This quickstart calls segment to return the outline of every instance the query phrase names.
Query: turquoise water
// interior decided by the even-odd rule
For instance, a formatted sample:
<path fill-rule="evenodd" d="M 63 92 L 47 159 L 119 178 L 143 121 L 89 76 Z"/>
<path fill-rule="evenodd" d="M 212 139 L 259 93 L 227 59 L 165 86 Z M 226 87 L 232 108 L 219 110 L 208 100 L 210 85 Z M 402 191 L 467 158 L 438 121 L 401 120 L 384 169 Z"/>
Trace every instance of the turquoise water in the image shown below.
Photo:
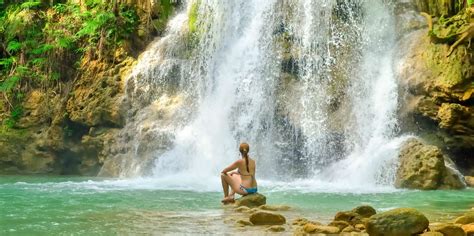
<path fill-rule="evenodd" d="M 144 180 L 119 180 L 78 177 L 42 177 L 4 176 L 0 179 L 0 235 L 71 235 L 109 234 L 166 233 L 198 233 L 235 232 L 242 230 L 234 226 L 235 220 L 240 216 L 229 208 L 221 206 L 220 201 L 222 194 L 216 191 L 200 191 L 163 189 Z M 368 204 L 381 211 L 398 207 L 413 207 L 424 213 L 432 221 L 451 219 L 474 206 L 474 189 L 458 191 L 391 191 L 367 193 L 336 192 L 286 188 L 263 182 L 260 192 L 267 196 L 268 204 L 280 204 L 292 206 L 292 210 L 283 213 L 289 220 L 299 216 L 328 223 L 337 211 L 348 210 L 362 204 Z"/>

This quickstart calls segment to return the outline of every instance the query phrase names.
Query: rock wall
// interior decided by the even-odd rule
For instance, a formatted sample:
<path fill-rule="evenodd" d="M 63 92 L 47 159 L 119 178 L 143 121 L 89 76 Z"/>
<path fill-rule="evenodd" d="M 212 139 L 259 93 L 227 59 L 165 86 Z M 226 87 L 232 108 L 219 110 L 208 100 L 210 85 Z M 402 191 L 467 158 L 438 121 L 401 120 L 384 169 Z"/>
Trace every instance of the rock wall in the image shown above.
<path fill-rule="evenodd" d="M 66 80 L 58 82 L 61 92 L 50 88 L 33 89 L 26 91 L 22 106 L 24 115 L 19 119 L 14 128 L 0 128 L 0 174 L 66 174 L 97 175 L 104 161 L 107 157 L 116 134 L 124 124 L 121 100 L 124 90 L 124 82 L 139 53 L 143 50 L 147 43 L 162 33 L 168 16 L 179 1 L 129 0 L 118 0 L 117 4 L 126 3 L 136 8 L 140 21 L 137 32 L 120 47 L 106 54 L 112 55 L 112 59 L 101 59 L 85 57 L 81 60 L 76 73 Z M 71 1 L 83 5 L 81 0 Z M 172 4 L 164 6 L 163 1 Z M 0 120 L 5 117 L 0 114 Z M 65 65 L 71 67 L 75 65 Z"/>
<path fill-rule="evenodd" d="M 472 12 L 464 10 L 452 18 L 457 28 L 449 29 L 450 35 L 440 36 L 447 25 L 436 18 L 431 19 L 434 25 L 431 31 L 426 27 L 422 29 L 412 31 L 401 38 L 399 48 L 401 60 L 398 66 L 401 100 L 400 114 L 402 127 L 402 131 L 416 133 L 429 143 L 442 148 L 454 161 L 464 174 L 472 175 L 474 171 L 474 121 L 474 65 L 473 48 L 467 39 L 459 41 L 459 45 L 453 45 L 461 37 L 463 32 L 472 24 Z"/>

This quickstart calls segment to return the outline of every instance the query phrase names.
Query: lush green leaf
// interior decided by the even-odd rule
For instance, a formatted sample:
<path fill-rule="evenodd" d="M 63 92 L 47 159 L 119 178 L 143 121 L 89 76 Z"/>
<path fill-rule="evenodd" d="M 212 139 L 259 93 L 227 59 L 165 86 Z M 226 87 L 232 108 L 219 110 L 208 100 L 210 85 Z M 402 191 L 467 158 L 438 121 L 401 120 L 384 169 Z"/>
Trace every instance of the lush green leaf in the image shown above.
<path fill-rule="evenodd" d="M 25 2 L 20 5 L 21 8 L 24 9 L 29 9 L 37 7 L 41 5 L 41 2 L 39 1 L 35 1 L 31 0 L 26 2 Z"/>
<path fill-rule="evenodd" d="M 13 53 L 18 52 L 21 48 L 22 44 L 16 41 L 10 41 L 8 44 L 6 49 L 9 53 Z"/>
<path fill-rule="evenodd" d="M 20 77 L 18 76 L 9 76 L 5 81 L 1 82 L 0 83 L 0 92 L 9 92 L 17 85 L 20 80 Z"/>
<path fill-rule="evenodd" d="M 43 54 L 49 51 L 54 48 L 54 46 L 50 44 L 40 44 L 42 45 L 38 45 L 40 46 L 36 48 L 31 51 L 32 54 L 38 55 Z"/>

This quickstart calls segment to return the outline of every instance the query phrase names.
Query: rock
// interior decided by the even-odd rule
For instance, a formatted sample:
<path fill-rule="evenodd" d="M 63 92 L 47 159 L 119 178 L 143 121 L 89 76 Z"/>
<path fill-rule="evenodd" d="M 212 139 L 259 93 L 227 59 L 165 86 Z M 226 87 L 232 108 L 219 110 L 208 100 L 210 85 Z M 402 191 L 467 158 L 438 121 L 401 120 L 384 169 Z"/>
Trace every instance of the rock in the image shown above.
<path fill-rule="evenodd" d="M 426 232 L 422 234 L 419 235 L 421 236 L 444 236 L 444 234 L 439 232 L 435 232 L 429 231 L 430 232 Z"/>
<path fill-rule="evenodd" d="M 370 235 L 364 232 L 342 232 L 338 235 L 343 236 L 368 236 Z"/>
<path fill-rule="evenodd" d="M 447 223 L 438 223 L 436 224 L 431 224 L 429 227 L 431 231 L 435 232 L 439 232 L 446 236 L 464 236 L 466 235 L 463 229 L 459 226 L 453 224 Z"/>
<path fill-rule="evenodd" d="M 471 236 L 474 235 L 474 224 L 464 224 L 466 225 L 462 225 L 461 227 L 467 235 L 467 236 Z"/>
<path fill-rule="evenodd" d="M 250 215 L 250 222 L 251 222 L 255 225 L 281 225 L 287 222 L 283 215 L 272 212 L 266 211 L 258 211 Z"/>
<path fill-rule="evenodd" d="M 469 212 L 467 213 L 466 213 L 462 216 L 459 217 L 455 219 L 454 223 L 457 224 L 464 224 L 462 225 L 474 223 L 474 212 Z"/>
<path fill-rule="evenodd" d="M 340 230 L 338 227 L 332 226 L 317 225 L 309 223 L 307 223 L 307 224 L 303 226 L 304 232 L 309 233 L 317 233 L 332 234 L 336 234 L 340 232 Z"/>
<path fill-rule="evenodd" d="M 377 235 L 390 236 L 408 236 L 421 233 L 428 227 L 429 223 L 428 219 L 421 213 L 414 209 L 408 208 L 398 208 L 389 211 L 373 215 L 369 219 L 366 225 L 367 234 L 377 236 Z"/>
<path fill-rule="evenodd" d="M 453 173 L 445 165 L 445 159 L 447 159 L 439 148 L 435 146 L 423 144 L 421 141 L 415 138 L 411 138 L 402 145 L 399 155 L 400 164 L 397 171 L 395 186 L 399 188 L 421 189 L 425 190 L 443 188 L 458 188 L 464 185 L 460 177 L 456 178 L 452 177 Z"/>
<path fill-rule="evenodd" d="M 350 224 L 351 225 L 360 224 L 358 223 L 363 223 L 362 219 L 364 218 L 358 214 L 352 211 L 343 211 L 345 212 L 340 212 L 336 213 L 335 218 L 334 216 L 334 221 L 344 221 Z"/>
<path fill-rule="evenodd" d="M 247 226 L 252 226 L 253 224 L 253 223 L 247 220 L 241 219 L 239 220 L 235 223 Z"/>
<path fill-rule="evenodd" d="M 361 205 L 363 206 L 359 206 L 353 209 L 352 212 L 354 212 L 365 218 L 367 218 L 371 216 L 376 214 L 376 210 L 372 207 L 367 205 Z"/>
<path fill-rule="evenodd" d="M 308 219 L 304 218 L 299 218 L 295 219 L 292 223 L 292 225 L 297 225 L 302 226 L 308 223 L 310 223 L 318 225 L 322 225 L 321 223 L 317 222 L 309 221 Z"/>
<path fill-rule="evenodd" d="M 289 206 L 281 205 L 262 205 L 258 207 L 259 209 L 271 211 L 285 211 L 290 209 L 290 207 Z"/>
<path fill-rule="evenodd" d="M 338 227 L 341 231 L 347 227 L 351 225 L 348 222 L 344 221 L 332 221 L 332 222 L 327 225 L 329 226 L 333 226 Z"/>
<path fill-rule="evenodd" d="M 274 225 L 269 227 L 265 230 L 272 232 L 281 232 L 285 231 L 285 227 L 278 225 Z"/>
<path fill-rule="evenodd" d="M 245 206 L 242 206 L 235 208 L 235 211 L 240 212 L 247 212 L 251 209 L 249 207 Z"/>
<path fill-rule="evenodd" d="M 357 224 L 354 226 L 357 230 L 361 231 L 366 229 L 366 226 L 363 224 Z"/>
<path fill-rule="evenodd" d="M 252 194 L 245 196 L 242 197 L 238 199 L 236 199 L 235 204 L 236 207 L 245 206 L 250 207 L 248 208 L 258 207 L 266 204 L 266 198 L 264 195 L 257 193 L 256 194 Z"/>
<path fill-rule="evenodd" d="M 352 226 L 348 225 L 348 226 L 341 230 L 341 232 L 358 232 L 358 230 L 357 230 Z"/>
<path fill-rule="evenodd" d="M 422 29 L 403 37 L 399 47 L 400 61 L 398 75 L 402 100 L 400 104 L 400 121 L 402 132 L 415 133 L 429 142 L 449 151 L 452 158 L 468 175 L 474 175 L 474 160 L 471 155 L 474 144 L 474 138 L 472 134 L 474 130 L 474 106 L 471 102 L 474 98 L 474 90 L 472 86 L 474 67 L 470 66 L 474 63 L 474 55 L 465 52 L 471 50 L 467 44 L 461 44 L 455 48 L 452 54 L 448 57 L 449 44 L 441 43 L 432 43 L 426 29 Z M 459 24 L 452 24 L 459 28 Z"/>
<path fill-rule="evenodd" d="M 471 187 L 474 187 L 474 176 L 465 176 L 464 179 L 467 185 L 467 186 Z"/>

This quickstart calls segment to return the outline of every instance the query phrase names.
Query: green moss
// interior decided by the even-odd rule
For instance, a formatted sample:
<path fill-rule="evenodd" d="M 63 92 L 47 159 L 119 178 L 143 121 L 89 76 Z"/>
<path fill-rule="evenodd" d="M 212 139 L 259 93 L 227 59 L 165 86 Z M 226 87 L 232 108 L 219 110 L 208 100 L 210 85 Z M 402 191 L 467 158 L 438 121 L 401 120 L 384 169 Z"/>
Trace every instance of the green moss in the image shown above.
<path fill-rule="evenodd" d="M 195 0 L 192 4 L 189 11 L 188 16 L 188 23 L 189 33 L 192 35 L 196 34 L 198 27 L 198 21 L 199 9 L 201 2 L 200 0 Z"/>
<path fill-rule="evenodd" d="M 454 52 L 450 57 L 446 57 L 447 50 L 443 45 L 437 44 L 432 44 L 432 46 L 426 53 L 426 60 L 429 67 L 432 71 L 433 75 L 436 75 L 437 79 L 437 84 L 442 87 L 447 88 L 451 88 L 458 85 L 463 84 L 467 78 L 463 75 L 466 69 L 463 65 L 464 57 L 459 50 Z M 464 48 L 464 45 L 463 45 L 458 48 Z"/>

